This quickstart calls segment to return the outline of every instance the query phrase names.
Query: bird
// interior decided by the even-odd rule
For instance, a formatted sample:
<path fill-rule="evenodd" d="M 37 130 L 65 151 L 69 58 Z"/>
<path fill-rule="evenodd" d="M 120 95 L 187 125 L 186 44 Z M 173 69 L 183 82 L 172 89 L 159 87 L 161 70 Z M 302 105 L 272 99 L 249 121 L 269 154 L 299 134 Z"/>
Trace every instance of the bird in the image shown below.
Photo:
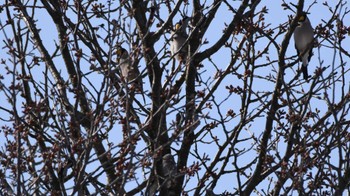
<path fill-rule="evenodd" d="M 302 63 L 301 68 L 300 68 L 303 73 L 303 76 L 306 81 L 308 81 L 308 76 L 309 78 L 307 67 L 312 55 L 312 51 L 314 39 L 314 30 L 307 16 L 307 12 L 303 12 L 299 18 L 298 21 L 298 25 L 294 31 L 294 35 L 295 47 L 296 48 L 299 59 Z"/>
<path fill-rule="evenodd" d="M 163 171 L 164 176 L 169 177 L 174 177 L 174 176 L 176 173 L 176 164 L 174 160 L 174 157 L 169 153 L 167 154 L 166 154 L 162 157 L 162 161 Z"/>
<path fill-rule="evenodd" d="M 190 18 L 188 17 L 184 17 L 184 18 L 175 24 L 175 28 L 172 30 L 171 35 L 170 51 L 172 56 L 175 56 L 175 59 L 182 63 L 186 64 L 188 49 L 187 45 L 183 46 L 185 43 L 188 37 L 188 35 L 186 31 Z"/>
<path fill-rule="evenodd" d="M 186 31 L 187 26 L 188 27 L 190 19 L 192 18 L 185 16 L 183 19 L 176 23 L 174 28 L 171 33 L 171 37 L 170 48 L 171 56 L 174 56 L 176 60 L 180 62 L 180 66 L 182 63 L 186 65 L 186 61 L 188 56 L 188 45 L 186 42 L 187 38 L 188 40 L 188 35 Z M 197 73 L 196 76 L 196 81 L 200 81 L 199 75 Z"/>
<path fill-rule="evenodd" d="M 167 192 L 166 195 L 173 196 L 175 196 L 176 190 L 175 192 L 174 188 L 176 185 L 177 172 L 177 168 L 173 155 L 172 156 L 169 152 L 162 157 L 162 169 L 165 180 L 165 187 L 167 188 Z"/>
<path fill-rule="evenodd" d="M 143 91 L 142 78 L 140 75 L 140 72 L 137 65 L 133 63 L 127 50 L 120 46 L 117 46 L 117 55 L 119 66 L 120 72 L 122 77 L 127 84 L 132 83 L 134 83 L 136 89 L 142 92 Z"/>

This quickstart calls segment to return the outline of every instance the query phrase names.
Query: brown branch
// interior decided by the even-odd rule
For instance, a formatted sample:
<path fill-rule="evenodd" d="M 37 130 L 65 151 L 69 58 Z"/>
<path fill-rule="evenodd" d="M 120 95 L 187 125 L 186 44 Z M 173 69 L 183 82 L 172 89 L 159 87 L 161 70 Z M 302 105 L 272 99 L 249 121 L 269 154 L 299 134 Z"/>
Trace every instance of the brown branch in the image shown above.
<path fill-rule="evenodd" d="M 298 3 L 298 11 L 297 15 L 293 20 L 290 28 L 287 32 L 282 42 L 281 47 L 279 53 L 279 67 L 276 84 L 274 90 L 271 105 L 266 121 L 265 129 L 261 141 L 260 146 L 260 150 L 258 162 L 255 170 L 247 185 L 244 190 L 242 195 L 250 195 L 256 186 L 263 180 L 262 175 L 265 162 L 267 145 L 273 128 L 273 124 L 275 117 L 275 115 L 279 107 L 278 100 L 281 95 L 280 95 L 282 84 L 285 66 L 286 64 L 284 60 L 286 51 L 293 33 L 298 21 L 298 16 L 300 16 L 303 9 L 304 4 L 304 0 L 300 0 Z"/>

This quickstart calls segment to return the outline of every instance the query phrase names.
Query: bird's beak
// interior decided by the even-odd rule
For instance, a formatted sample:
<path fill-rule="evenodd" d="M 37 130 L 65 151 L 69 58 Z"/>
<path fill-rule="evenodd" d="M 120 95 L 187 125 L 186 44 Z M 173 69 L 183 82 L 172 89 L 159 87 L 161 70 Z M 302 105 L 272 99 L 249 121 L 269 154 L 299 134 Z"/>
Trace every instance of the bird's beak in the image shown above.
<path fill-rule="evenodd" d="M 116 52 L 117 56 L 121 56 L 122 51 L 119 49 L 118 48 Z"/>
<path fill-rule="evenodd" d="M 116 62 L 119 63 L 121 56 L 122 51 L 119 49 L 117 49 L 116 53 L 117 55 Z"/>
<path fill-rule="evenodd" d="M 181 27 L 181 26 L 178 22 L 175 26 L 175 31 L 179 30 Z"/>

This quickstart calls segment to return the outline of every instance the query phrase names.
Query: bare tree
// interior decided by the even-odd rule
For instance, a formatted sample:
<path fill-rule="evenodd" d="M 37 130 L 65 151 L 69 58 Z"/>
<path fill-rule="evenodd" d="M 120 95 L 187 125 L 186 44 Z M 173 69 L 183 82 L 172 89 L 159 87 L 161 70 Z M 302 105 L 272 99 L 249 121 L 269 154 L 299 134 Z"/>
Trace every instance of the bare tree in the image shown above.
<path fill-rule="evenodd" d="M 299 1 L 295 4 L 283 1 L 273 1 L 275 11 L 279 10 L 284 16 L 271 12 L 271 1 L 250 0 L 232 1 L 223 0 L 205 1 L 166 0 L 154 1 L 106 1 L 92 0 L 80 1 L 52 0 L 30 1 L 6 0 L 0 4 L 1 58 L 0 92 L 1 96 L 0 186 L 1 195 L 214 195 L 290 195 L 294 193 L 301 195 L 340 195 L 349 188 L 350 177 L 349 90 L 349 37 L 350 29 L 346 24 L 349 13 L 347 1 L 327 3 Z M 298 69 L 299 57 L 294 49 L 292 36 L 300 17 L 304 11 L 308 12 L 315 34 L 314 54 L 309 66 L 310 80 L 305 82 Z M 312 12 L 325 11 L 322 20 L 314 21 Z M 179 39 L 182 44 L 171 47 Z M 179 51 L 169 51 L 175 47 Z"/>

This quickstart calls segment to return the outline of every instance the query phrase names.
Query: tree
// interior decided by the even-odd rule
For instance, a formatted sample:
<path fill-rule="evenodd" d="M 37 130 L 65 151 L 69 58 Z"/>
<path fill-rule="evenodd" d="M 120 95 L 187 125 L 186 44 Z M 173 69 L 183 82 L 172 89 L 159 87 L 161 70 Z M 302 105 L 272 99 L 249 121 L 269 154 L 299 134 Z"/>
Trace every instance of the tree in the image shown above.
<path fill-rule="evenodd" d="M 297 5 L 283 0 L 273 6 L 259 0 L 228 1 L 224 0 L 204 1 L 112 1 L 87 0 L 83 1 L 31 1 L 5 0 L 0 7 L 0 25 L 2 41 L 0 93 L 4 103 L 0 105 L 1 117 L 1 193 L 5 195 L 49 194 L 54 195 L 204 195 L 226 194 L 243 195 L 269 195 L 292 194 L 339 195 L 349 188 L 350 174 L 349 143 L 349 69 L 346 62 L 349 57 L 348 36 L 350 29 L 344 24 L 349 13 L 346 1 L 327 3 L 297 1 Z M 294 49 L 292 36 L 302 11 L 309 11 L 311 20 L 317 10 L 323 10 L 325 14 L 320 21 L 311 21 L 315 30 L 314 56 L 309 66 L 310 82 L 303 80 L 298 70 L 299 59 Z M 187 58 L 179 61 L 169 52 L 175 23 L 186 16 L 191 16 L 187 30 L 188 36 L 184 45 Z M 123 47 L 127 50 L 130 62 L 141 70 L 136 79 L 144 81 L 141 89 L 121 73 L 115 49 Z M 284 16 L 277 19 L 274 11 L 282 12 Z"/>

